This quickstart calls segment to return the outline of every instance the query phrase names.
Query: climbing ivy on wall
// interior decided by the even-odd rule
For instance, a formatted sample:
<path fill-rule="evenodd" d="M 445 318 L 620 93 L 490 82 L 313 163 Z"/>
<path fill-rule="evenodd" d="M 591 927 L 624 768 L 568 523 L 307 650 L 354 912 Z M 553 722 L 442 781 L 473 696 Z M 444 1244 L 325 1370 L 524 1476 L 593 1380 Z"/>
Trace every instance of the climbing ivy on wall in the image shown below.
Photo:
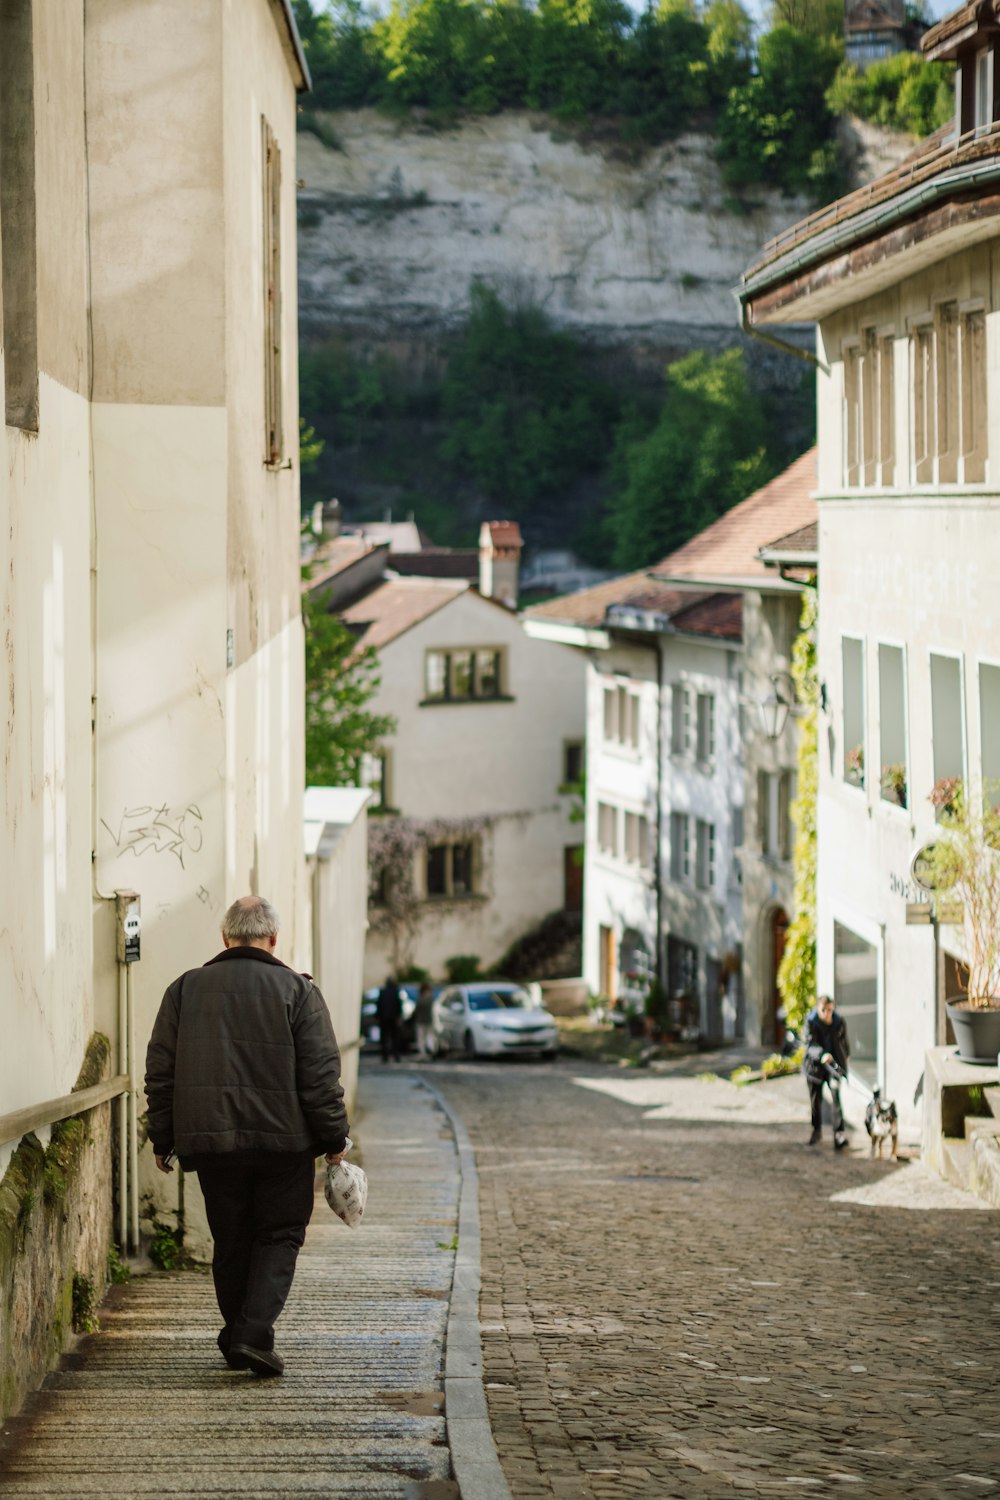
<path fill-rule="evenodd" d="M 797 794 L 790 811 L 796 830 L 794 853 L 794 916 L 788 928 L 785 948 L 776 979 L 787 1014 L 787 1025 L 800 1029 L 816 995 L 816 876 L 817 854 L 816 810 L 818 786 L 818 712 L 817 631 L 818 605 L 816 587 L 809 587 L 803 594 L 799 633 L 792 648 L 791 673 L 802 712 L 799 723 Z"/>

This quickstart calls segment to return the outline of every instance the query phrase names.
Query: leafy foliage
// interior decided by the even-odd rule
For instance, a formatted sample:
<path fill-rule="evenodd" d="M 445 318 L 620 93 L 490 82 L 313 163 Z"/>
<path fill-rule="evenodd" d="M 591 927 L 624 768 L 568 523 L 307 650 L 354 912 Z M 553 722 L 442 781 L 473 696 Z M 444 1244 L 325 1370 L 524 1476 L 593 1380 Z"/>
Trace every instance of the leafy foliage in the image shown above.
<path fill-rule="evenodd" d="M 815 588 L 808 588 L 803 594 L 799 633 L 792 647 L 791 672 L 799 704 L 805 709 L 799 720 L 797 795 L 790 810 L 796 833 L 794 852 L 794 916 L 787 930 L 785 947 L 776 980 L 786 1010 L 788 1026 L 800 1029 L 816 995 L 816 900 L 818 760 L 818 720 L 819 690 L 816 636 L 819 604 Z"/>
<path fill-rule="evenodd" d="M 921 136 L 930 134 L 954 115 L 953 71 L 943 64 L 929 62 L 914 53 L 904 52 L 870 66 L 865 72 L 845 62 L 839 69 L 827 93 L 827 105 L 837 114 L 852 113 L 868 121 Z"/>
<path fill-rule="evenodd" d="M 623 427 L 616 456 L 617 492 L 612 502 L 615 565 L 627 570 L 647 564 L 675 548 L 773 476 L 778 467 L 768 455 L 768 431 L 763 406 L 748 384 L 742 352 L 731 350 L 714 358 L 702 352 L 694 353 L 666 368 L 666 400 L 653 430 L 641 437 L 627 424 Z"/>
<path fill-rule="evenodd" d="M 472 287 L 470 317 L 461 339 L 450 358 L 443 386 L 443 413 L 449 425 L 442 456 L 470 473 L 487 496 L 523 517 L 540 497 L 557 492 L 576 477 L 598 465 L 609 441 L 616 406 L 610 392 L 584 367 L 580 345 L 569 335 L 555 330 L 538 307 L 506 308 L 494 291 L 479 284 Z"/>
<path fill-rule="evenodd" d="M 843 53 L 842 41 L 832 36 L 811 36 L 783 23 L 762 37 L 758 49 L 757 76 L 730 91 L 719 124 L 719 157 L 725 178 L 736 187 L 763 182 L 785 191 L 808 193 L 822 200 L 836 195 L 843 185 L 833 134 L 834 119 L 825 99 Z"/>
<path fill-rule="evenodd" d="M 383 738 L 393 732 L 397 723 L 391 715 L 373 714 L 365 708 L 379 687 L 377 652 L 371 646 L 358 650 L 356 638 L 338 616 L 328 612 L 323 595 L 304 595 L 302 609 L 305 634 L 306 707 L 305 712 L 306 776 L 308 784 L 333 786 L 357 784 L 363 755 L 375 752 Z"/>

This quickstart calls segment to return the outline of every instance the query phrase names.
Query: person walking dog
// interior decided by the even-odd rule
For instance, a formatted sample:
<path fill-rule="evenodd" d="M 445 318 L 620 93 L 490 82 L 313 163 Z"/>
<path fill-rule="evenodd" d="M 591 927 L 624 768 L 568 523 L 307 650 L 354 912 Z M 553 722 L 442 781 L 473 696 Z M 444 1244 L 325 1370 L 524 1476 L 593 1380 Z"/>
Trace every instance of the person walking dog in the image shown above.
<path fill-rule="evenodd" d="M 834 1007 L 833 1000 L 828 996 L 819 996 L 815 1007 L 806 1016 L 805 1033 L 806 1052 L 803 1064 L 810 1095 L 812 1130 L 808 1145 L 815 1145 L 820 1141 L 822 1133 L 822 1094 L 824 1085 L 828 1086 L 833 1108 L 834 1148 L 838 1151 L 848 1145 L 841 1102 L 839 1083 L 847 1071 L 850 1052 L 846 1024 Z"/>
<path fill-rule="evenodd" d="M 229 906 L 222 923 L 223 952 L 175 980 L 165 992 L 148 1045 L 145 1082 L 150 1136 L 158 1169 L 170 1173 L 175 1154 L 184 1170 L 198 1173 L 214 1244 L 213 1279 L 224 1326 L 216 1340 L 228 1366 L 266 1376 L 281 1375 L 285 1364 L 274 1348 L 274 1325 L 288 1297 L 313 1205 L 315 1157 L 324 1152 L 329 1163 L 341 1161 L 347 1144 L 348 1124 L 340 1078 L 340 1055 L 326 1003 L 310 976 L 297 973 L 275 956 L 279 922 L 273 906 L 261 896 L 244 896 Z"/>

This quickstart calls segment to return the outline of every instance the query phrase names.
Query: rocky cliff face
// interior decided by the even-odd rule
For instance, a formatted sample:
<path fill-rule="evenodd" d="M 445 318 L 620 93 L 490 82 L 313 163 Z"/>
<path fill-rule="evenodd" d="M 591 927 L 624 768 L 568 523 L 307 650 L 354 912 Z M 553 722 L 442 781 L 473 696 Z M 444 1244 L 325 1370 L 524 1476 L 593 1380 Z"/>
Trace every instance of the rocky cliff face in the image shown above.
<path fill-rule="evenodd" d="M 400 125 L 371 112 L 324 117 L 340 146 L 333 150 L 308 132 L 299 136 L 300 314 L 304 338 L 353 329 L 383 341 L 453 328 L 466 316 L 470 283 L 476 278 L 544 308 L 554 322 L 593 342 L 679 352 L 691 347 L 722 348 L 739 338 L 732 289 L 766 240 L 808 211 L 805 203 L 759 192 L 748 204 L 735 201 L 720 177 L 713 138 L 687 135 L 630 161 L 604 147 L 584 145 L 541 118 L 518 113 L 471 120 L 447 131 Z"/>

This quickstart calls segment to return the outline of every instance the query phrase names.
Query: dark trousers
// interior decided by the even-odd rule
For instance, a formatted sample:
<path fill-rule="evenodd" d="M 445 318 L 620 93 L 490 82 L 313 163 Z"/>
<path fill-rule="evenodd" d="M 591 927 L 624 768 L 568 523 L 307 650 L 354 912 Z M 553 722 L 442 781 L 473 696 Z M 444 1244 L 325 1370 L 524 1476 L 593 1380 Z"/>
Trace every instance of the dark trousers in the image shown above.
<path fill-rule="evenodd" d="M 815 1080 L 809 1077 L 808 1084 L 810 1098 L 812 1127 L 817 1130 L 821 1129 L 822 1113 L 822 1092 L 825 1084 L 829 1089 L 833 1111 L 833 1128 L 835 1134 L 844 1132 L 845 1124 L 841 1104 L 839 1084 L 828 1080 Z"/>
<path fill-rule="evenodd" d="M 297 1258 L 313 1208 L 315 1162 L 312 1154 L 259 1152 L 250 1159 L 222 1155 L 210 1160 L 200 1156 L 196 1165 L 214 1243 L 213 1275 L 218 1304 L 226 1326 L 219 1339 L 223 1351 L 231 1342 L 268 1350 L 274 1348 L 274 1324 L 281 1312 L 291 1288 Z"/>
<path fill-rule="evenodd" d="M 400 1061 L 400 1044 L 399 1033 L 400 1023 L 398 1017 L 388 1020 L 379 1022 L 381 1042 L 382 1060 L 387 1063 L 390 1059 L 390 1054 L 395 1061 Z"/>

